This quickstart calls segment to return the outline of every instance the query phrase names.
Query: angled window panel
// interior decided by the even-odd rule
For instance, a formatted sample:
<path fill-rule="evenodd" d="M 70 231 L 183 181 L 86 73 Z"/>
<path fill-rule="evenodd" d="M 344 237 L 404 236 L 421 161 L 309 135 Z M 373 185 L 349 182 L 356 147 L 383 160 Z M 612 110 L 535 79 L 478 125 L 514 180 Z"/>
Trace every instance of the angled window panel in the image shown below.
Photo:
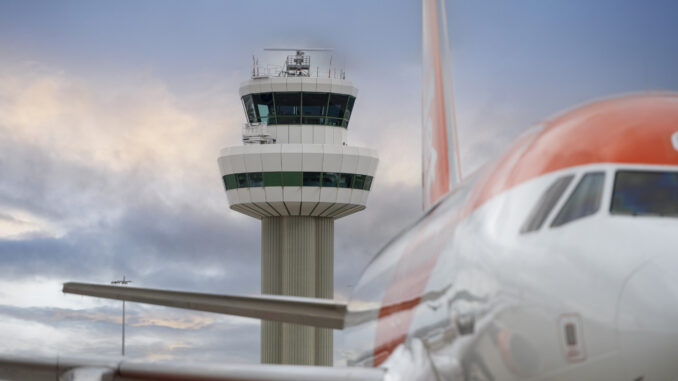
<path fill-rule="evenodd" d="M 263 175 L 263 180 L 264 186 L 269 187 L 283 186 L 282 185 L 282 173 L 280 172 L 264 172 Z"/>
<path fill-rule="evenodd" d="M 275 110 L 272 93 L 261 93 L 257 94 L 251 94 L 253 104 L 258 116 L 258 120 L 264 123 L 271 124 L 276 124 L 275 115 Z"/>
<path fill-rule="evenodd" d="M 356 175 L 355 174 L 354 179 L 353 188 L 358 189 L 363 189 L 365 184 L 366 175 L 358 175 L 360 174 Z"/>
<path fill-rule="evenodd" d="M 237 186 L 237 182 L 235 176 L 235 174 L 230 174 L 225 176 L 224 175 L 224 180 L 226 187 L 227 190 L 235 189 L 239 186 Z"/>
<path fill-rule="evenodd" d="M 260 121 L 257 118 L 257 117 L 254 105 L 251 95 L 247 95 L 242 97 L 243 104 L 246 114 L 247 118 L 250 123 L 255 123 Z"/>
<path fill-rule="evenodd" d="M 363 189 L 368 191 L 370 190 L 373 179 L 373 177 L 371 176 L 367 176 L 365 180 L 364 187 Z"/>
<path fill-rule="evenodd" d="M 344 117 L 348 100 L 348 95 L 340 94 L 330 94 L 328 112 L 327 117 L 341 118 L 340 119 Z"/>
<path fill-rule="evenodd" d="M 302 186 L 302 172 L 282 172 L 283 187 L 284 186 Z"/>
<path fill-rule="evenodd" d="M 594 214 L 599 210 L 601 201 L 604 184 L 604 172 L 595 172 L 585 174 L 579 182 L 574 190 L 552 223 L 550 227 L 557 227 L 568 223 Z"/>
<path fill-rule="evenodd" d="M 344 117 L 347 120 L 349 120 L 352 113 L 353 108 L 355 103 L 355 100 L 356 98 L 352 96 L 349 96 L 345 114 Z"/>
<path fill-rule="evenodd" d="M 571 182 L 574 176 L 572 175 L 557 178 L 544 192 L 534 206 L 520 230 L 520 233 L 524 234 L 525 233 L 539 230 Z"/>

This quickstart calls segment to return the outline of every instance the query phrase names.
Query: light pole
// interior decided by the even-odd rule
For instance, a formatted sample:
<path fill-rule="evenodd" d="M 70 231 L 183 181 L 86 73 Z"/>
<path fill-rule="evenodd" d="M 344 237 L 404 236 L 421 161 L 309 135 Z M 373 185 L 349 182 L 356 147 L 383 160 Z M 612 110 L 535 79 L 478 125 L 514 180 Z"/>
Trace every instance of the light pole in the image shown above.
<path fill-rule="evenodd" d="M 122 356 L 126 355 L 125 354 L 125 301 L 123 298 L 122 305 Z M 112 284 L 127 285 L 127 284 L 132 282 L 131 280 L 127 280 L 125 276 L 124 275 L 122 280 L 115 280 L 110 283 Z"/>

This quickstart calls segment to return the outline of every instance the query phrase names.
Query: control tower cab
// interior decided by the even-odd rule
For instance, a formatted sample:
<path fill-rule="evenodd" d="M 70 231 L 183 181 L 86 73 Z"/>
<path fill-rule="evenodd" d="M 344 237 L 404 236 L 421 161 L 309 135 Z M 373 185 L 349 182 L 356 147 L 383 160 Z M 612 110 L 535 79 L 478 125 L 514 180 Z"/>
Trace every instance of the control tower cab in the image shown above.
<path fill-rule="evenodd" d="M 254 69 L 252 78 L 241 85 L 240 92 L 247 120 L 243 127 L 243 145 L 222 149 L 219 163 L 231 209 L 259 219 L 280 216 L 317 216 L 337 218 L 352 214 L 365 208 L 378 160 L 375 150 L 347 145 L 347 133 L 358 90 L 350 82 L 342 78 L 310 76 L 310 57 L 299 50 L 296 55 L 288 57 L 285 68 L 274 76 Z M 295 59 L 305 64 L 293 67 Z"/>
<path fill-rule="evenodd" d="M 262 221 L 262 293 L 267 294 L 333 299 L 334 220 L 364 209 L 373 183 L 378 161 L 376 150 L 347 145 L 348 130 L 358 91 L 345 77 L 343 72 L 313 70 L 310 57 L 300 50 L 295 50 L 296 54 L 288 56 L 282 68 L 262 70 L 254 65 L 251 78 L 240 86 L 240 93 L 247 121 L 242 128 L 242 145 L 223 148 L 218 161 L 229 203 L 232 209 Z M 284 323 L 264 321 L 262 325 L 261 357 L 264 363 L 319 365 L 333 365 L 333 343 L 331 330 Z"/>

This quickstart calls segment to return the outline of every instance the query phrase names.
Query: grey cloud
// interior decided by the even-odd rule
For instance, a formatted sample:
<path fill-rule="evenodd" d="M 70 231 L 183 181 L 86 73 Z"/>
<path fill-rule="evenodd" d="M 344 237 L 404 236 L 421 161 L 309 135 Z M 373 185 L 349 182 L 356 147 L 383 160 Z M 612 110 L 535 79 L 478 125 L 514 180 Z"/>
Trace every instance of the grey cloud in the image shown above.
<path fill-rule="evenodd" d="M 154 360 L 173 357 L 180 358 L 189 357 L 196 360 L 210 361 L 253 362 L 258 356 L 259 347 L 258 336 L 259 325 L 244 321 L 235 322 L 214 314 L 199 314 L 177 310 L 170 311 L 168 316 L 168 309 L 128 303 L 126 335 L 127 340 L 126 351 L 131 358 Z M 79 310 L 34 307 L 28 308 L 0 305 L 0 314 L 4 319 L 11 318 L 47 326 L 66 333 L 67 340 L 46 336 L 42 342 L 26 343 L 24 348 L 11 351 L 14 353 L 33 356 L 37 353 L 81 356 L 85 355 L 118 356 L 120 348 L 120 308 L 111 306 Z M 178 329 L 159 324 L 143 325 L 136 324 L 144 317 L 149 315 L 157 318 L 175 322 L 196 317 L 206 317 L 210 319 L 210 324 L 198 326 L 194 329 Z M 2 332 L 0 336 L 0 340 L 7 338 L 8 332 Z"/>

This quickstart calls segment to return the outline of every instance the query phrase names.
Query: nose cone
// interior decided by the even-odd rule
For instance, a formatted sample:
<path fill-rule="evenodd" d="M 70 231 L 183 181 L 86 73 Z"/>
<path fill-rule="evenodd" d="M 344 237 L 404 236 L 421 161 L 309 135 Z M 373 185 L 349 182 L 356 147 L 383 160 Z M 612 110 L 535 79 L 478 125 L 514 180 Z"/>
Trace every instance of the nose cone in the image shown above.
<path fill-rule="evenodd" d="M 669 380 L 678 375 L 678 252 L 674 255 L 660 257 L 645 264 L 632 273 L 621 292 L 617 313 L 617 324 L 621 354 L 630 380 L 640 379 L 644 381 L 659 380 Z"/>

